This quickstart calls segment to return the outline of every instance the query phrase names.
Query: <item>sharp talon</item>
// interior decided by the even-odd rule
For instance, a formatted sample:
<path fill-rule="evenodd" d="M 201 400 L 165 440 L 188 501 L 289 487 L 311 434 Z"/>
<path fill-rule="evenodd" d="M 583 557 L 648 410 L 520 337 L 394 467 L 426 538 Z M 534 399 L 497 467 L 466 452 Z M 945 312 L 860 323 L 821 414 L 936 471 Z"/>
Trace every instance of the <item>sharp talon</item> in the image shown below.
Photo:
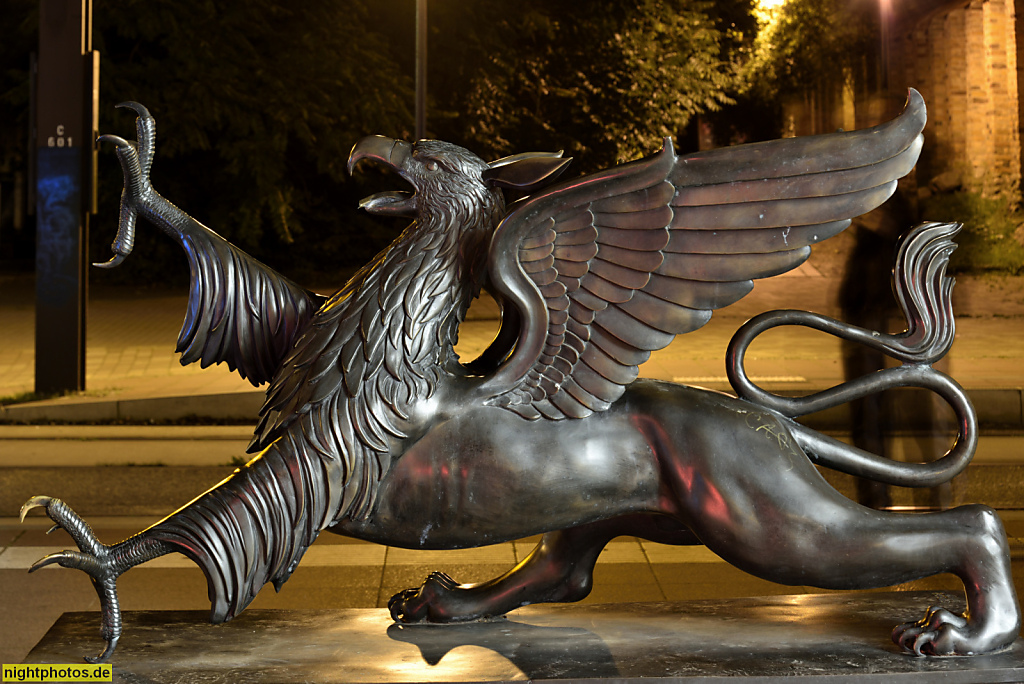
<path fill-rule="evenodd" d="M 119 266 L 125 259 L 126 255 L 117 253 L 108 262 L 94 262 L 91 264 L 95 267 L 107 269 L 113 268 Z"/>
<path fill-rule="evenodd" d="M 42 568 L 59 562 L 64 557 L 63 552 L 59 552 L 50 554 L 35 562 L 28 570 L 30 574 Z"/>
<path fill-rule="evenodd" d="M 61 524 L 57 523 L 47 530 L 46 534 L 48 535 L 55 531 L 59 529 L 61 529 Z"/>
<path fill-rule="evenodd" d="M 51 497 L 41 496 L 33 496 L 21 507 L 20 514 L 20 521 L 23 523 L 28 512 L 33 509 L 39 507 L 46 508 L 53 499 Z"/>
<path fill-rule="evenodd" d="M 146 107 L 137 102 L 131 101 L 126 101 L 116 105 L 116 108 L 126 108 L 131 109 L 137 113 L 140 118 L 152 118 L 152 116 Z"/>
<path fill-rule="evenodd" d="M 90 656 L 84 656 L 84 660 L 92 664 L 98 664 L 106 662 L 113 654 L 118 641 L 118 637 L 114 637 L 106 642 L 105 648 L 99 655 L 94 657 Z"/>
<path fill-rule="evenodd" d="M 97 139 L 98 142 L 110 142 L 114 144 L 119 148 L 131 148 L 132 146 L 130 142 L 125 139 L 115 135 L 109 134 L 99 135 Z"/>

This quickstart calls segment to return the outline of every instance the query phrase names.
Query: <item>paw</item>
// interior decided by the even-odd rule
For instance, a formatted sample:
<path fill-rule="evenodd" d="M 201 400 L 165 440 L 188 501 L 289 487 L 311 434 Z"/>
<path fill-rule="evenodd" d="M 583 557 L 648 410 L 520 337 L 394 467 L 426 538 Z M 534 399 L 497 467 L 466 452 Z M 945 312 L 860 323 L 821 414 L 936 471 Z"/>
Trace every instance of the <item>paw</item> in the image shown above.
<path fill-rule="evenodd" d="M 388 607 L 394 621 L 404 623 L 431 622 L 448 622 L 460 619 L 451 614 L 450 598 L 459 590 L 459 584 L 444 572 L 432 572 L 420 587 L 408 589 L 398 593 L 389 600 Z"/>
<path fill-rule="evenodd" d="M 943 608 L 929 608 L 924 617 L 918 621 L 901 624 L 893 630 L 893 641 L 907 651 L 919 656 L 969 656 L 999 651 L 1011 645 L 1017 634 L 1018 624 L 1015 611 L 995 614 L 983 619 L 977 616 L 970 620 L 963 615 L 953 613 Z"/>
<path fill-rule="evenodd" d="M 963 641 L 969 621 L 962 615 L 955 614 L 943 608 L 929 608 L 921 620 L 901 624 L 894 628 L 892 635 L 893 641 L 906 651 L 919 656 L 927 655 L 936 656 L 967 655 L 957 651 L 957 644 Z"/>

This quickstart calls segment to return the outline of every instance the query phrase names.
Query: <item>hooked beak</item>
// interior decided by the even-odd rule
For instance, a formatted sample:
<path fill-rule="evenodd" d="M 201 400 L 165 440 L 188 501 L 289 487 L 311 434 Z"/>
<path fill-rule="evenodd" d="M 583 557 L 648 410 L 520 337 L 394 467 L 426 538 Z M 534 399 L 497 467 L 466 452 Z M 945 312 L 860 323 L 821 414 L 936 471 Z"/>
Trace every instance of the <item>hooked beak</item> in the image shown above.
<path fill-rule="evenodd" d="M 381 136 L 374 135 L 363 138 L 354 145 L 349 156 L 347 167 L 350 176 L 360 160 L 368 159 L 389 167 L 405 179 L 411 182 L 405 171 L 405 164 L 411 153 L 412 147 L 409 143 Z M 361 200 L 359 206 L 371 213 L 382 215 L 401 216 L 415 216 L 417 212 L 417 198 L 414 193 L 395 191 L 374 194 Z"/>

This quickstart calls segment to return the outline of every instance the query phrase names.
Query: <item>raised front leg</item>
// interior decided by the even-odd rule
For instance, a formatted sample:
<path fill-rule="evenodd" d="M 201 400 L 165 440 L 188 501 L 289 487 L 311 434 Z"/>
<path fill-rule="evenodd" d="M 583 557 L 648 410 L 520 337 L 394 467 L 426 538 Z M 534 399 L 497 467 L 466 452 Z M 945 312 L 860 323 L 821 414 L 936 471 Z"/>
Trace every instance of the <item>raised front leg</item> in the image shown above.
<path fill-rule="evenodd" d="M 139 216 L 156 226 L 180 245 L 187 255 L 191 277 L 189 304 L 177 347 L 183 365 L 199 361 L 204 366 L 224 362 L 255 386 L 270 381 L 302 331 L 325 299 L 302 288 L 237 248 L 160 195 L 150 183 L 150 169 L 154 159 L 156 139 L 156 120 L 140 103 L 127 102 L 117 106 L 131 109 L 138 114 L 136 122 L 137 141 L 130 141 L 114 135 L 102 135 L 98 140 L 114 143 L 124 176 L 118 231 L 112 246 L 113 258 L 96 266 L 110 268 L 119 265 L 132 250 Z"/>
<path fill-rule="evenodd" d="M 124 176 L 124 189 L 122 193 L 118 231 L 111 246 L 114 256 L 107 262 L 92 264 L 103 269 L 117 267 L 133 249 L 135 229 L 139 212 L 157 196 L 150 183 L 149 174 L 155 152 L 156 123 L 149 111 L 142 105 L 136 102 L 125 102 L 116 106 L 120 108 L 130 108 L 138 114 L 136 124 L 138 141 L 129 141 L 114 135 L 101 135 L 97 140 L 116 144 L 116 153 L 121 164 Z"/>
<path fill-rule="evenodd" d="M 665 543 L 682 544 L 700 543 L 689 531 L 664 518 L 647 515 L 633 515 L 545 534 L 529 556 L 504 575 L 480 584 L 460 584 L 444 573 L 437 572 L 430 574 L 421 586 L 400 592 L 390 599 L 389 609 L 394 620 L 405 623 L 424 622 L 446 623 L 466 621 L 501 615 L 525 605 L 550 602 L 572 602 L 584 599 L 592 591 L 594 566 L 600 553 L 612 538 L 623 535 L 633 535 Z"/>

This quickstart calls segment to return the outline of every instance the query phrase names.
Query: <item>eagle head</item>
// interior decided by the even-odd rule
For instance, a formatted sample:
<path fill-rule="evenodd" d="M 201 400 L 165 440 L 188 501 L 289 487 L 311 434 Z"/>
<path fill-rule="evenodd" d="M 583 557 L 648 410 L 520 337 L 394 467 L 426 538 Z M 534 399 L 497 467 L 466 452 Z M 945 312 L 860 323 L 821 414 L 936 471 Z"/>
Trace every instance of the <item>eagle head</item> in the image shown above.
<path fill-rule="evenodd" d="M 375 214 L 421 218 L 425 215 L 464 213 L 477 216 L 503 210 L 504 204 L 500 188 L 513 188 L 523 192 L 530 192 L 555 180 L 568 165 L 572 158 L 561 159 L 561 153 L 526 153 L 488 163 L 470 151 L 457 145 L 439 140 L 420 140 L 414 144 L 381 136 L 368 136 L 356 143 L 349 156 L 348 167 L 350 175 L 359 161 L 368 159 L 390 168 L 413 187 L 413 192 L 396 191 L 379 193 L 363 198 L 359 207 Z"/>

